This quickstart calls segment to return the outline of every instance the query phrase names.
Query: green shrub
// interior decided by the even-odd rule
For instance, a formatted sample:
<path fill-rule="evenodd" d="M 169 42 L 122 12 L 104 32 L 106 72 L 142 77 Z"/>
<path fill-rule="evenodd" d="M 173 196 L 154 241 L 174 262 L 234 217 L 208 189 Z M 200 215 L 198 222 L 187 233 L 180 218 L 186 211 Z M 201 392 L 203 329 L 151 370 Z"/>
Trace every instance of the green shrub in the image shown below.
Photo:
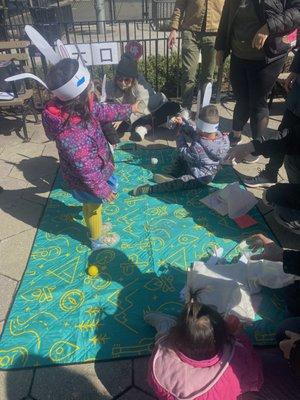
<path fill-rule="evenodd" d="M 180 85 L 177 83 L 181 81 L 181 58 L 179 54 L 172 53 L 168 59 L 164 56 L 158 55 L 157 57 L 153 56 L 147 57 L 146 61 L 144 60 L 139 61 L 138 65 L 140 73 L 143 73 L 148 82 L 153 85 L 156 90 L 164 92 L 166 96 L 171 97 L 176 97 L 181 95 L 177 92 Z"/>

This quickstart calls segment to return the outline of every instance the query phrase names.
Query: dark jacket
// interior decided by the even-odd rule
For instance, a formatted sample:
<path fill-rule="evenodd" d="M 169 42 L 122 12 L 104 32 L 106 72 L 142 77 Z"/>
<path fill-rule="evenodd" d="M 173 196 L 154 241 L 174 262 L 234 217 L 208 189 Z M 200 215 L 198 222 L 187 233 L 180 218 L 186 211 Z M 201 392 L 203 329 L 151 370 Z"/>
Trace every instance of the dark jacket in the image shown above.
<path fill-rule="evenodd" d="M 271 136 L 265 137 L 264 136 L 252 142 L 255 149 L 254 155 L 262 155 L 268 158 L 277 154 L 296 155 L 300 155 L 300 126 L 297 126 L 290 130 L 284 130 L 283 132 L 279 132 Z M 266 200 L 270 203 L 278 206 L 291 208 L 292 209 L 300 210 L 300 184 L 279 183 L 273 186 L 266 191 Z"/>
<path fill-rule="evenodd" d="M 292 250 L 284 250 L 283 255 L 283 268 L 285 273 L 296 275 L 300 276 L 300 251 Z"/>
<path fill-rule="evenodd" d="M 298 117 L 300 117 L 300 51 L 297 51 L 294 58 L 290 68 L 290 71 L 297 74 L 298 76 L 295 81 L 288 95 L 286 103 L 286 106 L 288 110 Z"/>
<path fill-rule="evenodd" d="M 283 36 L 292 32 L 297 27 L 300 25 L 300 0 L 253 0 L 256 12 L 262 25 L 267 24 L 269 29 L 270 34 L 264 45 L 264 50 L 268 61 L 281 57 L 287 54 L 290 49 L 290 45 L 283 42 Z M 241 2 L 241 0 L 225 0 L 215 45 L 216 50 L 223 50 L 226 58 L 230 52 L 231 48 L 231 44 L 232 28 L 234 20 Z"/>

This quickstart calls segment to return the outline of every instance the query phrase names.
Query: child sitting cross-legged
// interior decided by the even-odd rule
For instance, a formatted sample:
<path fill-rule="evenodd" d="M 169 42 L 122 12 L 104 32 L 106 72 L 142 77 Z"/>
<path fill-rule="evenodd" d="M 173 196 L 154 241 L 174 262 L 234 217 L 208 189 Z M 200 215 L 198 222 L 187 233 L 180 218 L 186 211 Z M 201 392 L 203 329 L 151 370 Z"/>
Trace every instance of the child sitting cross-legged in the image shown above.
<path fill-rule="evenodd" d="M 137 196 L 145 194 L 152 194 L 192 189 L 197 188 L 212 181 L 219 170 L 220 170 L 222 161 L 226 158 L 230 145 L 228 135 L 218 130 L 219 122 L 219 114 L 216 106 L 207 104 L 197 113 L 196 124 L 196 129 L 188 122 L 180 116 L 173 118 L 172 122 L 177 126 L 176 142 L 177 146 L 178 156 L 173 164 L 168 169 L 166 174 L 154 174 L 153 179 L 156 183 L 156 185 L 145 184 L 135 188 L 130 194 Z M 190 137 L 191 141 L 190 145 L 187 143 L 186 136 Z"/>
<path fill-rule="evenodd" d="M 241 332 L 241 325 L 238 319 L 231 315 L 224 320 L 220 314 L 211 307 L 200 303 L 195 292 L 185 306 L 178 319 L 166 314 L 152 312 L 145 314 L 145 321 L 157 329 L 156 342 L 149 364 L 148 381 L 158 398 L 162 400 L 236 400 L 241 394 L 260 391 L 263 381 L 263 377 L 261 364 L 255 353 L 247 336 Z"/>

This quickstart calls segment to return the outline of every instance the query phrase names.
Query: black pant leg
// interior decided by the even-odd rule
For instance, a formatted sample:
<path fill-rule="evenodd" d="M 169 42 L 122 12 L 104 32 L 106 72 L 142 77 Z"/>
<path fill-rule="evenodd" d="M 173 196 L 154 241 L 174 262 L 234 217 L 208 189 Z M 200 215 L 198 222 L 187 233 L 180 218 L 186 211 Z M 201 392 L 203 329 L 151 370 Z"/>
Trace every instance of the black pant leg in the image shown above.
<path fill-rule="evenodd" d="M 233 116 L 233 131 L 242 131 L 249 118 L 250 114 L 249 107 L 249 89 L 248 85 L 246 63 L 241 59 L 233 55 L 232 54 L 230 65 L 230 80 L 231 84 L 236 100 Z"/>
<path fill-rule="evenodd" d="M 277 174 L 279 170 L 283 164 L 285 158 L 288 158 L 289 163 L 295 156 L 286 156 L 283 154 L 278 154 L 271 157 L 268 164 L 266 165 L 265 170 L 268 175 L 273 176 L 277 176 Z M 282 132 L 285 129 L 290 129 L 296 125 L 300 125 L 300 117 L 297 116 L 290 111 L 291 110 L 286 109 L 283 116 L 281 124 L 279 126 L 278 130 Z"/>
<path fill-rule="evenodd" d="M 171 181 L 158 184 L 151 186 L 150 195 L 152 194 L 154 195 L 160 193 L 172 192 L 176 191 L 185 190 L 190 190 L 198 188 L 203 186 L 203 183 L 193 177 L 194 176 L 189 175 L 183 175 L 183 176 L 179 178 L 175 178 Z"/>
<path fill-rule="evenodd" d="M 267 64 L 264 60 L 252 61 L 248 61 L 247 73 L 249 85 L 250 123 L 253 140 L 265 134 L 268 125 L 269 117 L 269 110 L 267 101 L 270 93 L 279 75 L 283 68 L 286 58 L 284 57 Z"/>

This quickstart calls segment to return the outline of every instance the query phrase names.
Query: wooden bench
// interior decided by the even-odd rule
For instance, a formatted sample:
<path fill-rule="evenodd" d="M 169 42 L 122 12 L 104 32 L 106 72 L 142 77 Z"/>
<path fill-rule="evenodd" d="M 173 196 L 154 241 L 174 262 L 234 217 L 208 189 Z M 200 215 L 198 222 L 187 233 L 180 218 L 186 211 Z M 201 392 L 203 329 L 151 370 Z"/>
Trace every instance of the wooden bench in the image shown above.
<path fill-rule="evenodd" d="M 27 86 L 27 83 L 25 83 L 25 89 L 22 93 L 17 93 L 16 89 L 14 89 L 15 98 L 11 100 L 0 100 L 0 109 L 6 109 L 15 108 L 20 111 L 22 123 L 22 127 L 24 136 L 24 141 L 29 141 L 26 123 L 26 118 L 29 114 L 33 114 L 35 118 L 35 123 L 39 123 L 38 114 L 34 107 L 33 96 L 34 93 L 32 89 Z M 30 43 L 26 41 L 0 41 L 0 62 L 17 61 L 19 66 L 20 66 L 21 72 L 28 72 L 28 67 L 29 57 L 26 51 L 26 49 Z M 16 133 L 20 132 L 20 119 L 16 117 Z M 11 121 L 10 124 L 11 127 Z"/>

